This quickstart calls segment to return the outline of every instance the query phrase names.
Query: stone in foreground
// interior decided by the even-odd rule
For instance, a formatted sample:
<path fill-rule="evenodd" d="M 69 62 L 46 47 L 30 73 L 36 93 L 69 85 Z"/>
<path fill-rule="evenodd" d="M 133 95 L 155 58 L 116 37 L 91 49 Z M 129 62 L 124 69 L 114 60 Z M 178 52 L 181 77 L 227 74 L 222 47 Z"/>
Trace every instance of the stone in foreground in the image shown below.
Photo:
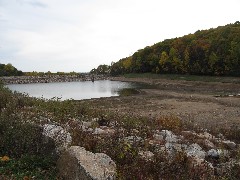
<path fill-rule="evenodd" d="M 59 170 L 59 174 L 61 178 L 69 180 L 112 180 L 116 179 L 116 165 L 114 161 L 112 161 L 110 157 L 105 154 L 101 153 L 97 153 L 95 154 L 91 152 L 85 150 L 85 148 L 77 146 L 72 146 L 64 152 L 60 157 L 58 161 L 57 166 Z"/>
<path fill-rule="evenodd" d="M 43 132 L 42 134 L 47 137 L 53 140 L 55 144 L 57 153 L 59 154 L 69 147 L 72 142 L 72 138 L 69 132 L 68 132 L 60 126 L 56 125 L 48 124 L 44 124 L 43 127 Z"/>

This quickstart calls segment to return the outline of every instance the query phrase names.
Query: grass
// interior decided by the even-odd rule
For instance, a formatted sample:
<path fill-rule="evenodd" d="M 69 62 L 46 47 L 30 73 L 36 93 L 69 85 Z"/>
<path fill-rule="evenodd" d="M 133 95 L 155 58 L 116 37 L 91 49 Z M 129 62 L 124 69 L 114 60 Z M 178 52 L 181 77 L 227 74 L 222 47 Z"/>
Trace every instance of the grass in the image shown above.
<path fill-rule="evenodd" d="M 238 77 L 233 77 L 215 76 L 206 76 L 190 75 L 172 74 L 161 74 L 143 73 L 133 73 L 131 74 L 125 74 L 124 77 L 127 78 L 143 78 L 160 79 L 178 80 L 195 81 L 210 82 L 214 82 L 231 83 L 240 83 L 240 78 Z"/>

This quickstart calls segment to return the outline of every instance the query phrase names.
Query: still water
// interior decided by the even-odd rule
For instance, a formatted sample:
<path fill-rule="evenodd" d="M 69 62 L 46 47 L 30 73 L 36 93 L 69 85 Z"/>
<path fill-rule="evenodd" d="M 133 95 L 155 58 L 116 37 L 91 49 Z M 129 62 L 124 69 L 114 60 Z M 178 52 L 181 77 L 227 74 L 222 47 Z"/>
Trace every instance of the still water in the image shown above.
<path fill-rule="evenodd" d="M 55 97 L 61 98 L 61 100 L 72 99 L 76 100 L 87 99 L 104 97 L 119 96 L 118 92 L 122 89 L 127 88 L 134 88 L 134 83 L 116 81 L 104 80 L 100 81 L 97 81 L 93 82 L 89 81 L 79 82 L 67 82 L 51 83 L 47 83 L 25 84 L 17 84 L 7 85 L 8 88 L 13 91 L 17 91 L 23 93 L 27 93 L 29 96 L 34 97 L 42 97 L 48 99 Z"/>

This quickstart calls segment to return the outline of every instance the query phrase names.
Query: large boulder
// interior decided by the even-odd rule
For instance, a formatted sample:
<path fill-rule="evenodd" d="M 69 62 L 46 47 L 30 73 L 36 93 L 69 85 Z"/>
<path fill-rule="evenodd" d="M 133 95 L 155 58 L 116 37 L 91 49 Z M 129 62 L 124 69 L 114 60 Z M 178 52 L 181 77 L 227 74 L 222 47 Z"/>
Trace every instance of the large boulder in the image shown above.
<path fill-rule="evenodd" d="M 72 146 L 64 152 L 60 157 L 57 163 L 57 165 L 59 172 L 59 176 L 64 179 L 71 180 L 107 180 L 105 179 L 111 180 L 116 179 L 116 165 L 114 161 L 112 161 L 110 157 L 105 154 L 101 153 L 94 153 L 87 151 L 82 147 L 76 146 Z"/>
<path fill-rule="evenodd" d="M 56 151 L 59 155 L 62 152 L 71 145 L 72 141 L 72 138 L 69 132 L 68 132 L 60 126 L 56 125 L 49 124 L 45 124 L 44 126 L 43 124 L 43 130 L 42 134 L 48 138 L 44 138 L 47 140 L 50 139 L 54 141 L 56 147 Z"/>

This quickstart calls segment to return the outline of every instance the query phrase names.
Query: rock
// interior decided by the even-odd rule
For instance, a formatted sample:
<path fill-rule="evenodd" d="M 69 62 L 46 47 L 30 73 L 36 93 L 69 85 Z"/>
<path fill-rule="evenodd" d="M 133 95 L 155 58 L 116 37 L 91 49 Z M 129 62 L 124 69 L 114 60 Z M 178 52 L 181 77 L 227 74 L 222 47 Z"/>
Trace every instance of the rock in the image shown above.
<path fill-rule="evenodd" d="M 207 148 L 211 148 L 211 149 L 215 147 L 215 146 L 212 142 L 207 139 L 206 139 L 202 141 L 204 142 L 203 143 Z"/>
<path fill-rule="evenodd" d="M 198 134 L 198 137 L 201 138 L 202 138 L 210 140 L 214 140 L 215 138 L 216 137 L 207 132 L 202 133 Z"/>
<path fill-rule="evenodd" d="M 207 153 L 208 157 L 218 159 L 219 158 L 228 157 L 229 155 L 229 151 L 220 149 L 210 149 Z"/>
<path fill-rule="evenodd" d="M 138 154 L 144 159 L 147 161 L 152 161 L 152 160 L 154 156 L 154 154 L 150 151 L 140 151 Z"/>
<path fill-rule="evenodd" d="M 203 150 L 202 149 L 199 145 L 195 143 L 196 144 L 192 144 L 186 148 L 185 152 L 187 153 L 187 157 L 188 156 L 196 157 L 200 159 L 204 159 L 206 155 L 206 152 Z"/>
<path fill-rule="evenodd" d="M 174 155 L 178 152 L 183 152 L 187 147 L 187 145 L 183 144 L 175 143 L 171 143 L 167 142 L 165 145 L 160 147 L 160 151 L 163 152 L 167 153 L 169 157 L 170 158 L 174 157 Z"/>
<path fill-rule="evenodd" d="M 161 135 L 162 137 L 163 135 L 164 140 L 167 142 L 177 142 L 178 140 L 177 136 L 172 133 L 171 131 L 167 130 L 162 130 L 159 134 L 159 139 Z"/>
<path fill-rule="evenodd" d="M 96 122 L 99 121 L 99 118 L 94 118 L 93 117 L 92 122 Z"/>
<path fill-rule="evenodd" d="M 98 135 L 111 135 L 115 133 L 115 130 L 107 127 L 105 126 L 100 126 L 99 128 L 95 128 L 94 132 L 91 134 Z"/>
<path fill-rule="evenodd" d="M 99 128 L 95 128 L 94 132 L 92 133 L 97 135 L 106 134 L 106 133 L 103 129 Z"/>
<path fill-rule="evenodd" d="M 231 149 L 235 149 L 236 147 L 236 143 L 232 142 L 233 141 L 225 140 L 227 141 L 222 141 L 222 143 Z"/>
<path fill-rule="evenodd" d="M 197 134 L 195 132 L 189 131 L 183 131 L 180 133 L 184 136 L 195 136 Z"/>
<path fill-rule="evenodd" d="M 202 138 L 206 139 L 211 140 L 215 139 L 215 137 L 209 133 L 207 132 L 202 133 L 198 134 L 199 139 L 200 138 Z"/>
<path fill-rule="evenodd" d="M 116 179 L 116 165 L 114 161 L 112 161 L 110 157 L 105 154 L 101 153 L 97 153 L 95 154 L 91 152 L 87 151 L 82 147 L 76 146 L 72 146 L 64 152 L 60 157 L 57 163 L 57 167 L 59 171 L 59 176 L 64 179 L 79 180 L 112 180 Z"/>
<path fill-rule="evenodd" d="M 82 128 L 85 129 L 86 129 L 92 126 L 92 122 L 90 121 L 86 122 L 88 121 L 83 121 L 82 124 Z"/>
<path fill-rule="evenodd" d="M 91 128 L 89 128 L 85 131 L 92 133 L 93 133 L 94 130 Z"/>
<path fill-rule="evenodd" d="M 208 156 L 212 158 L 219 158 L 220 155 L 218 151 L 214 149 L 210 149 L 207 153 Z"/>
<path fill-rule="evenodd" d="M 71 145 L 72 141 L 72 137 L 71 137 L 70 133 L 65 130 L 60 126 L 50 124 L 47 124 L 43 125 L 43 130 L 42 134 L 47 137 L 53 139 L 54 142 L 56 147 L 56 152 L 59 154 Z"/>

